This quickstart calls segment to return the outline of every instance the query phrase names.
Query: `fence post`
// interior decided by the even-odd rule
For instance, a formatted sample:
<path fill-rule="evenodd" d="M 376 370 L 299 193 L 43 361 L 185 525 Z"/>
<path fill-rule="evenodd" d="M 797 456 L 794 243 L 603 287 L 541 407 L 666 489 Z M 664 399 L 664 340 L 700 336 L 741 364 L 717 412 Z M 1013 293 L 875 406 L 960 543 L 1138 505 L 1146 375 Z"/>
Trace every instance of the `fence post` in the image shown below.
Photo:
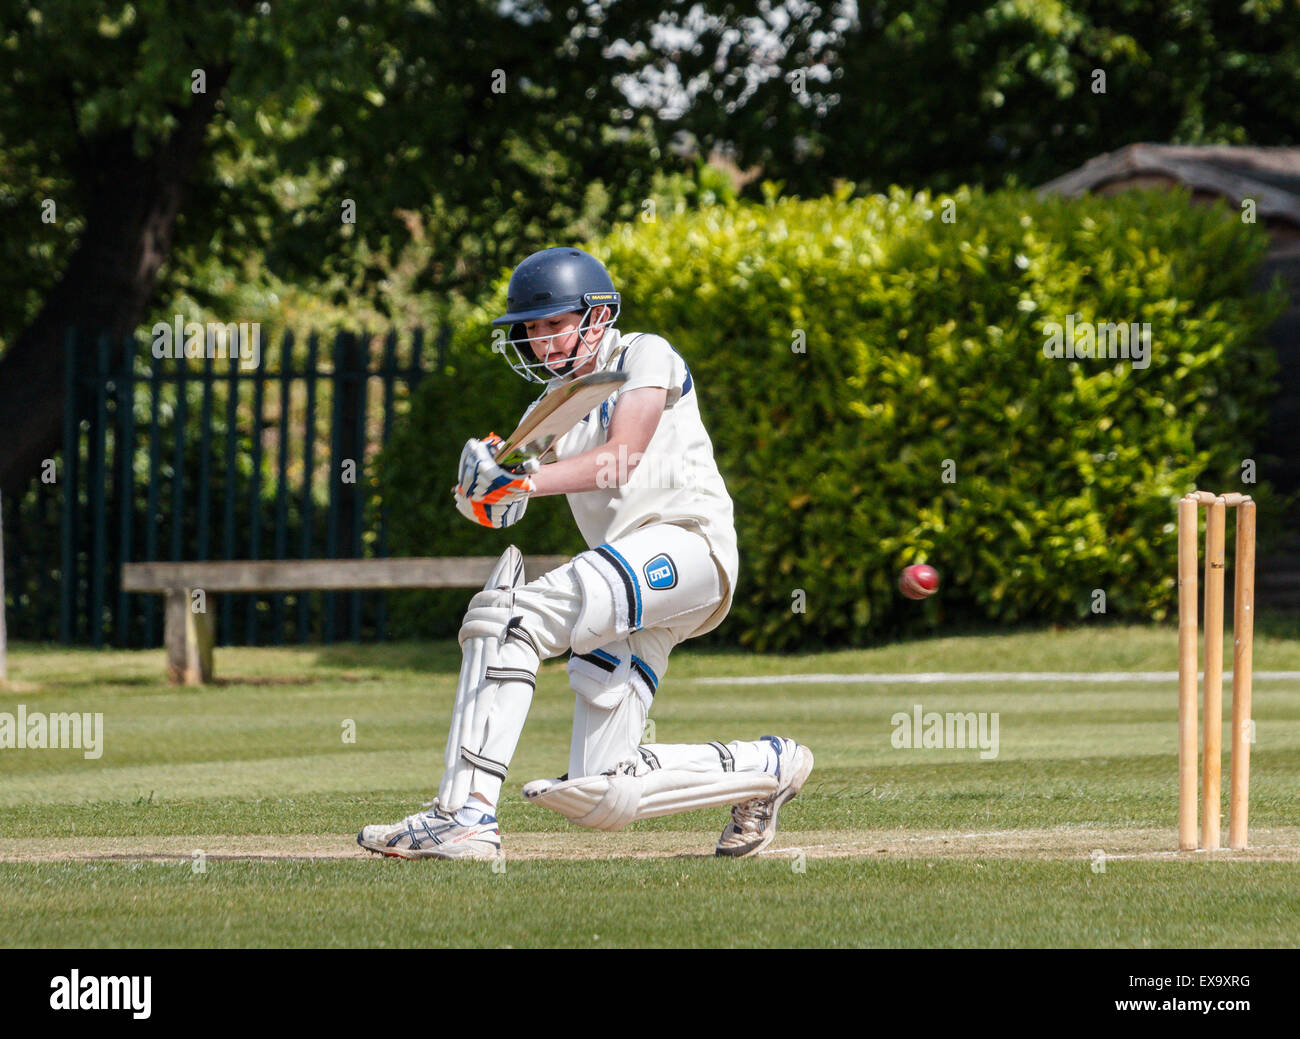
<path fill-rule="evenodd" d="M 382 376 L 383 412 L 381 435 L 381 449 L 386 448 L 391 437 L 395 385 L 397 336 L 396 331 L 391 331 L 386 339 L 381 371 Z M 376 553 L 380 558 L 387 557 L 387 502 L 381 493 L 381 501 L 377 516 L 378 534 Z M 381 641 L 385 639 L 387 622 L 386 595 L 382 590 L 376 594 L 376 638 Z"/>
<path fill-rule="evenodd" d="M 326 525 L 326 540 L 324 558 L 338 558 L 338 531 L 341 494 L 339 480 L 343 447 L 341 435 L 342 419 L 342 375 L 345 364 L 344 357 L 346 332 L 336 332 L 332 354 L 332 368 L 330 446 L 327 480 L 328 507 Z M 337 597 L 333 590 L 323 593 L 322 606 L 322 641 L 327 644 L 335 642 Z"/>
<path fill-rule="evenodd" d="M 78 578 L 78 566 L 76 542 L 76 516 L 78 504 L 79 463 L 79 401 L 77 395 L 77 372 L 76 329 L 69 328 L 65 336 L 63 450 L 64 471 L 62 475 L 61 552 L 60 641 L 65 645 L 73 643 L 76 633 L 76 606 Z"/>
<path fill-rule="evenodd" d="M 311 558 L 313 549 L 314 504 L 312 494 L 315 463 L 315 432 L 319 342 L 317 333 L 310 333 L 308 343 L 308 357 L 304 375 L 306 396 L 305 431 L 303 451 L 304 470 L 301 505 L 301 530 L 300 553 L 303 559 Z M 310 593 L 300 591 L 297 597 L 299 642 L 306 642 L 310 631 Z"/>
<path fill-rule="evenodd" d="M 215 351 L 207 350 L 203 365 L 200 431 L 200 461 L 198 497 L 198 535 L 197 559 L 205 561 L 211 559 L 211 519 L 212 439 L 215 378 Z"/>
<path fill-rule="evenodd" d="M 360 536 L 357 527 L 364 456 L 364 417 L 366 354 L 362 338 L 352 333 L 340 332 L 335 341 L 334 358 L 330 472 L 329 477 L 329 513 L 327 519 L 326 558 L 346 558 L 354 552 Z M 323 641 L 332 642 L 344 631 L 345 637 L 358 638 L 359 632 L 354 630 L 354 621 L 359 627 L 359 616 L 350 608 L 359 593 L 342 593 L 326 592 L 325 597 Z M 342 482 L 343 464 L 348 460 L 354 463 L 354 481 L 348 489 Z"/>
<path fill-rule="evenodd" d="M 261 354 L 260 328 L 254 331 L 258 338 L 259 363 L 252 373 L 253 387 L 253 403 L 251 425 L 251 466 L 249 496 L 249 546 L 246 558 L 257 560 L 261 558 L 261 551 L 263 432 L 263 418 L 265 391 L 265 357 Z M 246 595 L 245 630 L 245 645 L 255 645 L 258 641 L 258 628 L 260 595 Z M 245 348 L 250 349 L 245 342 Z"/>
<path fill-rule="evenodd" d="M 350 505 L 351 535 L 348 555 L 353 558 L 363 558 L 363 522 L 368 482 L 365 471 L 366 455 L 366 427 L 369 374 L 369 334 L 363 331 L 362 336 L 351 340 L 348 360 L 351 367 L 344 404 L 345 420 L 344 434 L 348 439 L 345 449 L 355 465 Z M 361 639 L 362 604 L 361 591 L 352 591 L 349 598 L 349 638 L 358 643 Z"/>
<path fill-rule="evenodd" d="M 7 637 L 5 601 L 5 564 L 3 530 L 3 501 L 0 495 L 0 682 L 7 681 Z"/>
<path fill-rule="evenodd" d="M 290 423 L 292 356 L 294 339 L 291 331 L 286 330 L 282 336 L 279 372 L 280 383 L 277 455 L 277 478 L 275 504 L 274 559 L 287 559 L 288 492 L 288 450 Z M 284 642 L 285 610 L 285 593 L 279 592 L 272 595 L 272 645 L 280 645 Z"/>
<path fill-rule="evenodd" d="M 236 450 L 238 442 L 237 415 L 239 399 L 239 366 L 237 361 L 230 364 L 226 376 L 227 393 L 224 456 L 225 478 L 225 494 L 223 520 L 223 558 L 228 561 L 235 559 L 235 540 L 237 471 Z M 220 638 L 230 645 L 237 644 L 234 628 L 234 596 L 223 595 L 220 604 L 221 615 L 218 630 Z"/>
<path fill-rule="evenodd" d="M 162 385 L 162 360 L 151 353 L 149 365 L 150 409 L 149 413 L 148 482 L 146 497 L 146 510 L 144 559 L 149 562 L 158 561 L 159 492 L 160 416 Z M 145 621 L 144 640 L 146 646 L 154 646 L 157 630 L 157 610 L 156 595 L 146 595 L 144 606 Z"/>
<path fill-rule="evenodd" d="M 91 645 L 98 650 L 104 645 L 104 611 L 106 600 L 106 571 L 109 564 L 107 545 L 107 516 L 105 506 L 105 495 L 108 476 L 107 453 L 108 430 L 107 407 L 107 393 L 110 341 L 106 332 L 96 337 L 93 393 L 94 405 L 87 478 L 90 513 L 89 521 L 93 526 L 88 574 L 90 585 L 89 632 Z"/>
<path fill-rule="evenodd" d="M 406 371 L 407 377 L 408 396 L 418 382 L 423 362 L 422 358 L 424 333 L 423 327 L 416 327 L 413 337 L 410 363 Z"/>
<path fill-rule="evenodd" d="M 134 356 L 136 344 L 134 334 L 128 332 L 123 339 L 122 369 L 118 383 L 117 414 L 119 425 L 116 437 L 118 510 L 118 563 L 116 578 L 118 592 L 116 613 L 113 619 L 114 644 L 120 647 L 131 646 L 131 607 L 134 599 L 122 589 L 121 567 L 131 561 L 133 553 L 133 529 L 135 490 L 134 470 L 135 444 L 134 398 L 135 392 Z"/>
<path fill-rule="evenodd" d="M 188 409 L 188 387 L 189 369 L 187 359 L 177 359 L 176 395 L 173 416 L 173 471 L 171 483 L 170 514 L 170 560 L 182 562 L 185 542 L 184 533 L 185 508 L 186 432 Z"/>

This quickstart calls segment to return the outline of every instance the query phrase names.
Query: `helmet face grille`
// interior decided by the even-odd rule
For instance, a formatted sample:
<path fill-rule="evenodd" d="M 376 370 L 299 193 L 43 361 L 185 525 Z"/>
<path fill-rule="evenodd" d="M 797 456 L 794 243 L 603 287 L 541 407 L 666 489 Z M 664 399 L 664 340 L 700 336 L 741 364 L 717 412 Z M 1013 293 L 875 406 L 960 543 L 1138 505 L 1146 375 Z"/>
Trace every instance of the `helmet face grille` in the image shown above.
<path fill-rule="evenodd" d="M 514 359 L 501 347 L 494 347 L 496 351 L 504 354 L 511 369 L 528 381 L 543 384 L 566 377 L 597 353 L 603 340 L 603 331 L 614 326 L 620 311 L 618 302 L 600 305 L 607 312 L 601 321 L 592 321 L 596 308 L 586 308 L 576 330 L 530 338 L 524 321 L 510 325 L 507 342 Z M 590 331 L 602 331 L 602 338 L 593 346 L 580 341 L 572 354 L 558 369 L 549 367 L 545 359 L 539 359 L 533 348 L 535 344 L 544 358 L 550 341 L 560 336 L 575 334 L 584 338 Z"/>
<path fill-rule="evenodd" d="M 532 355 L 531 343 L 544 345 L 552 336 L 540 336 L 530 342 L 524 323 L 571 312 L 581 313 L 580 332 L 609 327 L 618 317 L 620 297 L 607 270 L 598 259 L 579 249 L 568 247 L 556 247 L 534 253 L 521 262 L 512 273 L 507 291 L 507 313 L 495 319 L 492 324 L 509 326 L 508 340 L 516 357 L 510 367 L 526 378 L 540 382 L 565 375 L 592 355 L 590 350 L 566 364 L 562 372 L 552 371 Z M 608 317 L 597 323 L 591 321 L 595 307 L 609 307 Z"/>

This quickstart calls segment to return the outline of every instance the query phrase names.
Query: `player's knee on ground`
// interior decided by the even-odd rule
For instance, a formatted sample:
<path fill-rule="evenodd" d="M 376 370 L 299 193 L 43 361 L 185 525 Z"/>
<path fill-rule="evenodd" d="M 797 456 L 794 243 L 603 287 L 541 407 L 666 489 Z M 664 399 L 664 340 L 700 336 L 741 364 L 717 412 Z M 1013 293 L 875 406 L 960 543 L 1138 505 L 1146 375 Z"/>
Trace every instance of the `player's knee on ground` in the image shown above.
<path fill-rule="evenodd" d="M 570 683 L 575 693 L 575 712 L 569 767 L 570 777 L 596 774 L 635 757 L 658 682 L 654 667 L 635 654 L 629 640 L 622 640 L 584 654 L 571 655 L 568 667 Z"/>

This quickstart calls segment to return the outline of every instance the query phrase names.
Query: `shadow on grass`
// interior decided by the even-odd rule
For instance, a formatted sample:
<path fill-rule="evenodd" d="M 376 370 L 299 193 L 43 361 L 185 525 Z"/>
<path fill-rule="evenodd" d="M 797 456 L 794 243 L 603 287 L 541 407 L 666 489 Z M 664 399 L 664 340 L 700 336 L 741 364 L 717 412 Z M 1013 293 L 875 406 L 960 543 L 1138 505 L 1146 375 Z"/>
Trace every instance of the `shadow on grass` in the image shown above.
<path fill-rule="evenodd" d="M 461 665 L 461 649 L 454 639 L 429 642 L 358 643 L 336 644 L 314 647 L 315 653 L 313 667 L 339 671 L 353 671 L 382 666 L 384 671 L 401 670 L 432 673 L 458 673 Z"/>

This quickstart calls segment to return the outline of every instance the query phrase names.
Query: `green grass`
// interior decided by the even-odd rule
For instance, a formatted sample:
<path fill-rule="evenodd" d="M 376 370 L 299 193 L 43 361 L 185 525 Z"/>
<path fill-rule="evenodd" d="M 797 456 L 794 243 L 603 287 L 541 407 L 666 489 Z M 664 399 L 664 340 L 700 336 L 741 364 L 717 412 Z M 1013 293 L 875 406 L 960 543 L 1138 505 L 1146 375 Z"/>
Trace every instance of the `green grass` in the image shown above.
<path fill-rule="evenodd" d="M 212 864 L 200 875 L 184 864 L 48 864 L 0 867 L 9 944 L 341 947 L 364 946 L 768 946 L 1013 947 L 1042 946 L 1293 946 L 1300 899 L 1294 864 L 1254 863 L 1245 878 L 1240 865 L 1228 863 L 1112 863 L 1105 875 L 1092 874 L 1086 863 L 822 860 L 795 874 L 786 861 L 699 860 L 511 862 L 501 874 L 486 865 L 373 861 Z"/>
<path fill-rule="evenodd" d="M 86 652 L 34 645 L 11 648 L 9 687 L 0 686 L 0 710 L 103 712 L 105 753 L 91 761 L 75 750 L 0 750 L 0 859 L 0 879 L 0 944 L 153 946 L 550 945 L 1123 946 L 1294 945 L 1300 929 L 1300 866 L 1293 847 L 1276 861 L 1153 855 L 1149 849 L 1173 846 L 1175 764 L 1173 683 L 781 684 L 727 687 L 693 683 L 695 676 L 831 672 L 1171 670 L 1176 636 L 1169 627 L 1105 627 L 912 641 L 876 649 L 777 657 L 679 649 L 652 713 L 660 743 L 788 734 L 814 747 L 818 766 L 803 794 L 783 811 L 778 847 L 816 846 L 824 835 L 857 831 L 923 841 L 904 853 L 864 848 L 850 857 L 729 861 L 707 856 L 726 815 L 721 809 L 638 823 L 628 831 L 692 856 L 628 858 L 626 840 L 578 829 L 517 796 L 522 781 L 565 771 L 572 702 L 561 662 L 546 664 L 501 808 L 506 866 L 349 858 L 360 825 L 401 817 L 429 797 L 437 781 L 459 655 L 454 643 L 217 651 L 220 686 L 194 691 L 163 684 L 161 652 Z M 1294 832 L 1300 784 L 1300 682 L 1259 681 L 1254 697 L 1258 736 L 1252 758 L 1252 830 Z M 891 743 L 891 717 L 919 703 L 928 711 L 998 712 L 999 755 L 990 761 L 969 750 L 898 750 Z M 170 861 L 56 861 L 57 856 L 23 851 L 35 838 L 97 839 L 126 837 L 140 854 L 158 837 L 184 838 L 213 852 L 205 873 L 193 873 L 188 853 Z M 223 837 L 298 835 L 337 835 L 340 858 L 257 860 L 219 857 Z M 1030 830 L 1041 854 L 948 850 L 931 835 Z M 1256 635 L 1255 670 L 1300 670 L 1300 631 L 1284 624 Z M 1095 873 L 1079 832 L 1110 853 L 1147 833 L 1144 856 L 1110 861 Z M 510 858 L 511 848 L 546 834 L 585 857 Z M 356 725 L 356 743 L 341 741 L 345 719 Z"/>

